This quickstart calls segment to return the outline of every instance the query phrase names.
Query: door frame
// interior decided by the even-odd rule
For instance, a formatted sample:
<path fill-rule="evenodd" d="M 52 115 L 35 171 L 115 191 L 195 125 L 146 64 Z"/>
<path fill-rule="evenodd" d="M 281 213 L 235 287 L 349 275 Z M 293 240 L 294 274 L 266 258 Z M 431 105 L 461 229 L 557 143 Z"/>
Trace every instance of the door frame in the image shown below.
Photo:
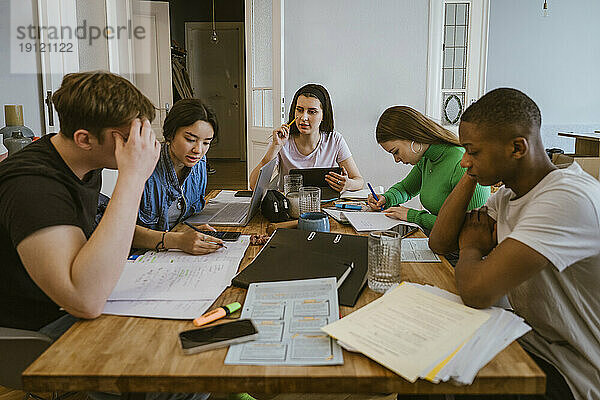
<path fill-rule="evenodd" d="M 247 178 L 249 179 L 251 172 L 260 161 L 265 151 L 259 157 L 252 149 L 267 149 L 273 129 L 280 126 L 285 119 L 284 84 L 284 0 L 272 0 L 271 9 L 272 47 L 271 51 L 272 57 L 272 88 L 254 87 L 252 78 L 253 64 L 252 52 L 254 49 L 252 45 L 253 41 L 253 27 L 252 23 L 254 0 L 244 0 L 245 16 L 246 84 L 246 119 L 247 151 L 248 155 L 247 162 Z M 254 90 L 264 90 L 262 89 L 272 90 L 272 105 L 273 127 L 257 126 L 253 125 L 254 121 L 254 115 L 252 95 Z"/>
<path fill-rule="evenodd" d="M 239 110 L 240 130 L 239 134 L 240 154 L 240 161 L 247 162 L 246 126 L 246 85 L 245 54 L 245 22 L 216 22 L 215 27 L 217 30 L 222 29 L 238 29 L 239 40 L 238 41 L 239 69 L 240 99 Z M 190 37 L 189 33 L 195 29 L 212 31 L 212 22 L 185 22 L 185 47 L 187 52 L 186 65 L 190 78 L 190 83 L 194 81 L 193 71 L 190 67 L 194 58 L 194 49 L 189 46 Z M 194 96 L 199 96 L 195 92 Z"/>

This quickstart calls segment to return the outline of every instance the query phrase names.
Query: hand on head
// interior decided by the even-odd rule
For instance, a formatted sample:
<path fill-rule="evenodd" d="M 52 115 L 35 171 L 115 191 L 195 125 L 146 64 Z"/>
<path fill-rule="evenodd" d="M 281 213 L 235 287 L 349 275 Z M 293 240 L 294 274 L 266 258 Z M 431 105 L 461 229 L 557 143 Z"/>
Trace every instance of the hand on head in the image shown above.
<path fill-rule="evenodd" d="M 152 173 L 160 155 L 160 144 L 156 138 L 149 121 L 147 119 L 141 120 L 137 118 L 131 122 L 129 136 L 125 139 L 120 133 L 112 132 L 115 143 L 115 157 L 120 175 L 130 176 L 145 182 Z"/>
<path fill-rule="evenodd" d="M 346 169 L 342 166 L 342 173 L 340 174 L 333 172 L 329 172 L 325 177 L 327 184 L 334 190 L 338 192 L 344 191 L 349 182 L 349 178 Z"/>
<path fill-rule="evenodd" d="M 386 200 L 385 196 L 381 195 L 378 196 L 378 200 L 375 200 L 375 199 L 372 194 L 368 194 L 367 202 L 372 211 L 381 211 L 385 204 L 386 204 Z"/>

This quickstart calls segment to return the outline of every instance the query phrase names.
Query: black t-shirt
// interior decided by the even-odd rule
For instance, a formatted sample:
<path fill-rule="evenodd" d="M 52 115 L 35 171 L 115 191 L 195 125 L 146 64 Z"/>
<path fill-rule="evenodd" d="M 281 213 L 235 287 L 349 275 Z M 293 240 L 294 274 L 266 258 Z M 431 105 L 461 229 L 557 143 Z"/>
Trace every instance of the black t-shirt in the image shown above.
<path fill-rule="evenodd" d="M 33 281 L 24 267 L 16 250 L 17 245 L 24 239 L 33 233 L 43 228 L 60 225 L 70 225 L 80 227 L 87 238 L 92 234 L 101 183 L 101 170 L 90 171 L 81 181 L 70 169 L 50 141 L 51 135 L 46 135 L 0 163 L 0 326 L 24 329 L 37 330 L 65 314 Z"/>

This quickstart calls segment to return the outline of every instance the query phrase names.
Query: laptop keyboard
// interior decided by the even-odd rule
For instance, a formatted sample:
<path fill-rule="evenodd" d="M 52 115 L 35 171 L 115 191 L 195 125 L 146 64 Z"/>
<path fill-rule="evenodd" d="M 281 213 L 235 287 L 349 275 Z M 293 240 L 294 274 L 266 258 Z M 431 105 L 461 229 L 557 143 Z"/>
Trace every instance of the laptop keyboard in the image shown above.
<path fill-rule="evenodd" d="M 209 221 L 212 223 L 229 223 L 227 222 L 237 223 L 241 221 L 246 215 L 249 209 L 250 204 L 246 203 L 230 203 L 225 207 L 216 215 Z"/>

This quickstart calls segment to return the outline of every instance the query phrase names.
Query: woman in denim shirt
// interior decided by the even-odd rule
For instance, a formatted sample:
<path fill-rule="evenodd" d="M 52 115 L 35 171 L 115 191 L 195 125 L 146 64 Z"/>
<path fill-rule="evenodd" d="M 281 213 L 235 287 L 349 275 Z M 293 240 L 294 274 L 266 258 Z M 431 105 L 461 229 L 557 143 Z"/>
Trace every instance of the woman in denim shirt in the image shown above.
<path fill-rule="evenodd" d="M 201 211 L 205 204 L 204 196 L 207 182 L 206 155 L 212 141 L 218 133 L 218 125 L 215 113 L 198 99 L 184 99 L 175 103 L 164 121 L 163 134 L 166 142 L 162 146 L 160 158 L 153 173 L 146 182 L 140 205 L 133 243 L 133 247 L 142 248 L 153 248 L 157 250 L 180 249 L 191 254 L 205 254 L 213 252 L 221 247 L 222 240 L 188 229 L 182 232 L 167 232 L 173 227 L 193 214 Z M 200 228 L 206 230 L 214 230 L 211 226 L 205 225 Z"/>

